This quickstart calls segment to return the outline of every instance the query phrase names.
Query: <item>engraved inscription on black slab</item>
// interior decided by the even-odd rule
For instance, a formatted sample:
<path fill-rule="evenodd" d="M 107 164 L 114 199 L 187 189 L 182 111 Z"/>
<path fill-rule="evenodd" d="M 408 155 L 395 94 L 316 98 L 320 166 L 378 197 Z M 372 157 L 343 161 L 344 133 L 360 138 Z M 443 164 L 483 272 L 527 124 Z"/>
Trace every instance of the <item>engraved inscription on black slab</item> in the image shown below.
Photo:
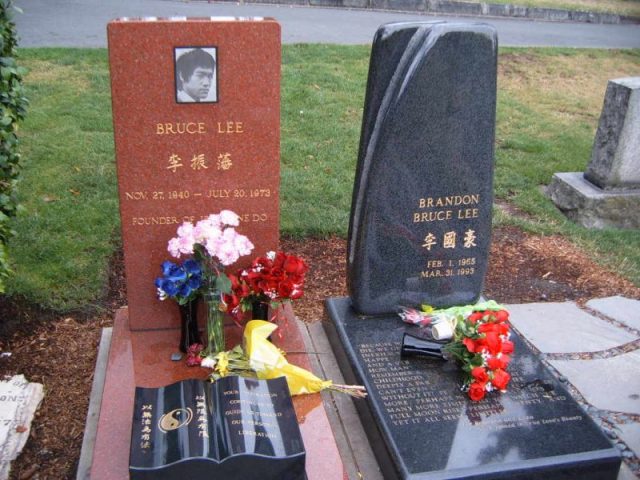
<path fill-rule="evenodd" d="M 616 480 L 620 462 L 619 454 L 599 429 L 517 335 L 513 337 L 516 353 L 509 368 L 512 378 L 507 393 L 490 395 L 477 404 L 469 400 L 466 393 L 460 391 L 461 373 L 455 363 L 434 359 L 414 357 L 403 360 L 399 353 L 404 332 L 418 333 L 419 329 L 402 323 L 397 316 L 382 316 L 362 320 L 351 307 L 348 297 L 327 300 L 327 332 L 347 382 L 365 385 L 369 398 L 355 404 L 386 478 L 417 479 L 480 479 L 555 480 L 573 478 L 593 480 Z"/>
<path fill-rule="evenodd" d="M 130 479 L 144 479 L 225 478 L 305 480 L 305 451 L 285 377 L 266 381 L 231 376 L 211 383 L 195 380 L 186 380 L 161 388 L 136 388 L 130 459 Z"/>
<path fill-rule="evenodd" d="M 351 214 L 348 253 L 348 286 L 356 310 L 364 314 L 393 313 L 399 303 L 445 306 L 473 303 L 480 296 L 490 247 L 496 86 L 497 37 L 493 27 L 483 24 L 449 24 L 441 22 L 390 23 L 379 28 L 373 43 Z"/>

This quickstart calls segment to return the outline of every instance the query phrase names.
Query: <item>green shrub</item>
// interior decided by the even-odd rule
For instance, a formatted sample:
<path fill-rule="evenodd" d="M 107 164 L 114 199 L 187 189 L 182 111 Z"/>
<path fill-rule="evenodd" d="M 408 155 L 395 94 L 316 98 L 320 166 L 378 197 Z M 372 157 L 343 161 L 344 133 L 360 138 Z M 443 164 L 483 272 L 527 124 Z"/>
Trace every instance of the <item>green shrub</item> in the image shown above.
<path fill-rule="evenodd" d="M 15 189 L 20 170 L 20 156 L 17 151 L 18 143 L 17 130 L 19 121 L 24 117 L 27 101 L 24 95 L 22 83 L 22 77 L 25 72 L 23 68 L 18 67 L 15 59 L 17 42 L 15 25 L 12 20 L 13 7 L 12 0 L 0 0 L 0 154 L 0 293 L 4 293 L 5 285 L 4 281 L 10 272 L 6 245 L 9 238 L 13 233 L 10 226 L 10 219 L 16 215 L 18 206 Z"/>

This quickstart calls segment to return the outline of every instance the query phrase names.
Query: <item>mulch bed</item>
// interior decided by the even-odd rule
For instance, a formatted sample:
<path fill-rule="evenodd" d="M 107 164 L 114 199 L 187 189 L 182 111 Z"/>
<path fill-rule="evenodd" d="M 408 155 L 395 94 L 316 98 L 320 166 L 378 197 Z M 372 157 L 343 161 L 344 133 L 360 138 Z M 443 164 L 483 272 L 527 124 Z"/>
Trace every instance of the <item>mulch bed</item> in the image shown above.
<path fill-rule="evenodd" d="M 120 253 L 111 262 L 110 291 L 101 314 L 83 314 L 56 316 L 35 309 L 15 300 L 0 299 L 1 328 L 0 351 L 12 353 L 10 357 L 0 359 L 0 371 L 3 375 L 24 374 L 28 380 L 44 384 L 46 396 L 36 415 L 28 443 L 12 469 L 11 479 L 73 479 L 76 473 L 101 329 L 111 325 L 114 311 L 126 303 L 122 258 Z M 529 235 L 514 228 L 500 228 L 495 231 L 484 292 L 486 297 L 509 303 L 543 302 L 572 300 L 581 303 L 592 298 L 619 295 L 640 299 L 640 290 L 629 282 L 595 264 L 586 254 L 561 237 L 542 237 Z M 297 240 L 283 239 L 281 247 L 286 251 L 294 252 L 306 258 L 311 267 L 307 282 L 305 297 L 296 303 L 295 312 L 303 321 L 314 322 L 322 319 L 322 302 L 328 296 L 346 296 L 345 277 L 346 242 L 343 238 Z"/>

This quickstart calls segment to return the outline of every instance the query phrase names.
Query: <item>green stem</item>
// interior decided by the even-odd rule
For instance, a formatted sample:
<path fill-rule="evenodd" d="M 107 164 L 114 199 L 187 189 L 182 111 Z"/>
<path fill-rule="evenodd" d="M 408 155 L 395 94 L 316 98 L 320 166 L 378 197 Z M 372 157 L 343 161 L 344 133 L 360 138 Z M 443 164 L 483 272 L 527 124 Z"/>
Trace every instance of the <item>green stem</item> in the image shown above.
<path fill-rule="evenodd" d="M 207 314 L 206 320 L 207 340 L 207 347 L 206 352 L 208 356 L 214 356 L 220 352 L 225 350 L 224 319 L 224 313 L 220 308 L 221 304 L 220 297 L 220 292 L 214 290 L 205 294 L 205 298 Z"/>

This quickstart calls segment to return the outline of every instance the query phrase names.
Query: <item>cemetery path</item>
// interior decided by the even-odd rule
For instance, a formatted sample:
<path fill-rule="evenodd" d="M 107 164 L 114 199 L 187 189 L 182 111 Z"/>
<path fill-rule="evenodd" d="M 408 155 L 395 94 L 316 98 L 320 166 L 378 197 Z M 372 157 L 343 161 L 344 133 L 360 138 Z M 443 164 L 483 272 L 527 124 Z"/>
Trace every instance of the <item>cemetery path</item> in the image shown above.
<path fill-rule="evenodd" d="M 35 418 L 30 440 L 12 468 L 12 479 L 68 479 L 75 478 L 101 328 L 111 325 L 114 310 L 126 303 L 122 259 L 119 253 L 112 261 L 110 276 L 110 290 L 102 306 L 102 313 L 55 316 L 49 313 L 37 311 L 27 305 L 0 303 L 1 319 L 17 319 L 8 327 L 4 323 L 5 334 L 0 341 L 0 351 L 12 353 L 10 357 L 0 359 L 0 373 L 5 376 L 22 372 L 30 381 L 44 383 L 46 396 Z M 615 274 L 595 264 L 588 256 L 560 237 L 541 237 L 529 235 L 514 228 L 499 228 L 495 230 L 485 291 L 486 296 L 508 304 L 531 302 L 556 302 L 572 300 L 582 305 L 591 298 L 617 295 L 640 300 L 640 289 Z M 345 277 L 346 240 L 334 237 L 327 239 L 282 240 L 283 250 L 298 253 L 307 259 L 311 267 L 304 298 L 296 303 L 295 312 L 304 322 L 318 322 L 322 317 L 323 301 L 327 296 L 346 296 Z"/>
<path fill-rule="evenodd" d="M 282 24 L 282 43 L 370 44 L 378 25 L 395 21 L 476 21 L 474 17 L 449 17 L 411 13 L 331 8 L 319 8 L 284 5 L 246 4 L 227 2 L 188 2 L 172 0 L 72 0 L 17 0 L 16 4 L 24 10 L 23 14 L 16 15 L 20 45 L 24 47 L 106 47 L 106 23 L 112 19 L 125 16 L 135 17 L 148 16 L 255 16 L 274 17 Z M 497 28 L 500 46 L 551 46 L 597 48 L 640 48 L 640 25 L 612 25 L 533 21 L 516 19 L 486 18 L 478 19 L 493 25 Z"/>

